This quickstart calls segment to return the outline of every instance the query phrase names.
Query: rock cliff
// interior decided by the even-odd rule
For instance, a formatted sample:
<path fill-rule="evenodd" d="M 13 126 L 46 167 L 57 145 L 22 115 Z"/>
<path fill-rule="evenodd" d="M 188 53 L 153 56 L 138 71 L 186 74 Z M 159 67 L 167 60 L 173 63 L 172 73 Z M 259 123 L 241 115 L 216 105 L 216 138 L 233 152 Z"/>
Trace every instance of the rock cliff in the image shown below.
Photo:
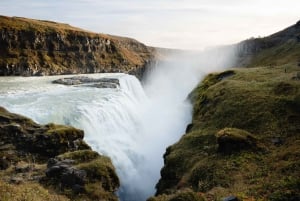
<path fill-rule="evenodd" d="M 52 124 L 40 125 L 25 117 L 8 112 L 5 108 L 0 107 L 0 190 L 1 200 L 47 200 L 51 201 L 56 200 L 105 200 L 116 201 L 118 200 L 114 192 L 119 188 L 119 181 L 114 168 L 109 158 L 100 155 L 92 150 L 83 140 L 84 135 L 83 131 L 72 127 Z"/>
<path fill-rule="evenodd" d="M 300 63 L 300 20 L 297 23 L 283 30 L 269 36 L 260 38 L 252 38 L 241 42 L 237 44 L 237 61 L 236 66 L 241 66 L 254 67 L 260 65 L 280 65 L 293 62 L 296 63 Z"/>
<path fill-rule="evenodd" d="M 140 77 L 145 68 L 154 58 L 155 50 L 133 39 L 89 32 L 69 25 L 54 22 L 37 20 L 15 17 L 10 17 L 0 16 L 0 75 L 21 75 L 25 76 L 38 75 L 49 75 L 64 74 L 87 73 L 112 72 L 121 72 L 134 74 Z"/>

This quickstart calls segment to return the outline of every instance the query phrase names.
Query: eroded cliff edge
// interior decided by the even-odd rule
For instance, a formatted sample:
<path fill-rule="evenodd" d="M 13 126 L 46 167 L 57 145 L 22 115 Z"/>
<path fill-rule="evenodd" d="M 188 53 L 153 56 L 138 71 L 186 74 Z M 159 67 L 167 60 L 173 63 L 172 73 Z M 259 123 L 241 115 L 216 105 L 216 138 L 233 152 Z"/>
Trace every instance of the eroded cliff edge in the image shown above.
<path fill-rule="evenodd" d="M 0 16 L 0 75 L 21 75 L 25 76 L 38 75 L 53 75 L 62 74 L 119 72 L 133 74 L 140 77 L 148 64 L 154 59 L 155 49 L 147 46 L 133 39 L 89 32 L 66 24 L 47 21 L 29 19 L 25 18 Z"/>
<path fill-rule="evenodd" d="M 161 178 L 157 186 L 157 197 L 148 200 L 155 201 L 177 200 L 175 196 L 190 196 L 179 200 L 219 200 L 232 194 L 242 200 L 299 200 L 300 196 L 299 188 L 300 146 L 300 70 L 298 66 L 285 65 L 283 66 L 254 68 L 248 69 L 237 69 L 208 75 L 190 95 L 194 105 L 193 122 L 188 127 L 185 135 L 175 144 L 168 148 L 164 156 L 165 165 L 161 171 Z"/>
<path fill-rule="evenodd" d="M 119 180 L 110 159 L 95 152 L 83 141 L 84 134 L 83 131 L 72 127 L 53 124 L 40 125 L 25 117 L 20 115 L 11 113 L 0 106 L 0 188 L 1 200 L 32 200 L 43 201 L 47 200 L 51 201 L 56 200 L 104 200 L 117 201 L 118 199 L 115 193 L 119 186 Z"/>
<path fill-rule="evenodd" d="M 253 201 L 257 200 L 290 201 L 300 200 L 300 112 L 300 28 L 298 23 L 282 31 L 264 38 L 247 40 L 238 44 L 238 61 L 236 65 L 243 68 L 233 68 L 223 72 L 217 72 L 207 75 L 191 93 L 189 97 L 193 105 L 193 120 L 187 127 L 186 132 L 178 142 L 167 148 L 164 157 L 164 166 L 161 171 L 161 178 L 156 186 L 157 190 L 156 195 L 148 199 L 148 201 L 193 201 L 214 200 L 233 201 L 244 200 Z"/>

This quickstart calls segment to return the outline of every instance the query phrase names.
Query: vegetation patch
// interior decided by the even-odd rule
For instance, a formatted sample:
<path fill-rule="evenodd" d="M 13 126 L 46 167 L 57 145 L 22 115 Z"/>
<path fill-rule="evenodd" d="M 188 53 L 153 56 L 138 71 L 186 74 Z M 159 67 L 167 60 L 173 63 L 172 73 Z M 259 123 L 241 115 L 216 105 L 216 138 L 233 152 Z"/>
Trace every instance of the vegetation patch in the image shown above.
<path fill-rule="evenodd" d="M 0 106 L 0 193 L 0 200 L 22 200 L 26 201 L 33 200 L 88 200 L 107 200 L 116 201 L 117 197 L 114 193 L 118 188 L 120 184 L 114 168 L 109 158 L 101 155 L 91 149 L 83 140 L 84 135 L 83 131 L 69 126 L 58 125 L 54 124 L 40 125 L 27 118 L 20 115 L 11 113 Z"/>
<path fill-rule="evenodd" d="M 150 197 L 147 201 L 203 201 L 205 200 L 202 194 L 198 193 L 196 193 L 190 189 L 186 188 L 188 189 L 185 189 L 181 190 L 174 194 L 173 195 L 169 195 L 165 194 L 154 197 Z"/>
<path fill-rule="evenodd" d="M 9 184 L 0 180 L 0 196 L 1 194 L 0 200 L 3 201 L 10 201 L 14 200 L 19 201 L 17 200 L 28 201 L 33 201 L 31 200 L 38 201 L 67 201 L 71 200 L 66 197 L 66 196 L 55 194 L 42 187 L 42 186 L 36 183 L 29 183 L 18 185 Z"/>
<path fill-rule="evenodd" d="M 197 194 L 202 194 L 208 200 L 219 200 L 234 194 L 239 200 L 299 200 L 299 166 L 300 156 L 299 152 L 300 140 L 300 104 L 300 82 L 292 78 L 300 71 L 298 65 L 290 65 L 260 67 L 256 68 L 236 69 L 226 71 L 225 75 L 231 74 L 224 79 L 224 73 L 213 73 L 208 75 L 193 91 L 189 96 L 194 106 L 192 126 L 188 127 L 187 132 L 178 142 L 168 148 L 164 156 L 165 164 L 161 171 L 161 178 L 157 185 L 157 200 L 167 200 L 185 188 L 190 188 Z"/>
<path fill-rule="evenodd" d="M 229 154 L 235 152 L 235 151 L 248 150 L 255 150 L 257 147 L 257 140 L 253 135 L 246 131 L 240 129 L 232 128 L 227 128 L 220 130 L 217 134 L 218 151 L 225 154 Z"/>

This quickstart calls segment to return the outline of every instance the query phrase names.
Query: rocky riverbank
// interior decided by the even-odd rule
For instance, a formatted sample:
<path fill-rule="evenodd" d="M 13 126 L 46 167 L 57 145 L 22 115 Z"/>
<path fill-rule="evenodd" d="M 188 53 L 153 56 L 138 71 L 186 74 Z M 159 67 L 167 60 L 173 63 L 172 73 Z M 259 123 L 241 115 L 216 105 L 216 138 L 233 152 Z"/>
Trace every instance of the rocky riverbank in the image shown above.
<path fill-rule="evenodd" d="M 0 172 L 1 178 L 0 183 L 0 187 L 1 200 L 67 200 L 118 200 L 115 192 L 119 186 L 119 180 L 114 168 L 109 158 L 92 151 L 90 147 L 83 141 L 84 133 L 83 131 L 72 127 L 53 124 L 40 125 L 27 118 L 20 115 L 11 113 L 0 106 Z"/>

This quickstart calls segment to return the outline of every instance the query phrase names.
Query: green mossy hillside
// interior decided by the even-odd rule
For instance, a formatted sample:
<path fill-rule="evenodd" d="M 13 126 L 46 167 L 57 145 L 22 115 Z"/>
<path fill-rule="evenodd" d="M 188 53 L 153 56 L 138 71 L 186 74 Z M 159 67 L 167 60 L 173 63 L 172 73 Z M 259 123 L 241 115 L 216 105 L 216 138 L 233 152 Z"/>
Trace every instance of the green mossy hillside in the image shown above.
<path fill-rule="evenodd" d="M 224 197 L 234 195 L 243 200 L 300 200 L 300 194 L 300 82 L 300 67 L 290 64 L 289 65 L 260 67 L 247 69 L 234 69 L 220 73 L 209 74 L 193 91 L 189 97 L 192 101 L 194 106 L 193 121 L 188 127 L 187 131 L 177 143 L 167 148 L 164 158 L 165 164 L 161 171 L 161 178 L 157 186 L 157 201 L 160 196 L 172 196 L 182 189 L 191 188 L 195 192 L 205 195 L 207 200 L 220 200 Z"/>

